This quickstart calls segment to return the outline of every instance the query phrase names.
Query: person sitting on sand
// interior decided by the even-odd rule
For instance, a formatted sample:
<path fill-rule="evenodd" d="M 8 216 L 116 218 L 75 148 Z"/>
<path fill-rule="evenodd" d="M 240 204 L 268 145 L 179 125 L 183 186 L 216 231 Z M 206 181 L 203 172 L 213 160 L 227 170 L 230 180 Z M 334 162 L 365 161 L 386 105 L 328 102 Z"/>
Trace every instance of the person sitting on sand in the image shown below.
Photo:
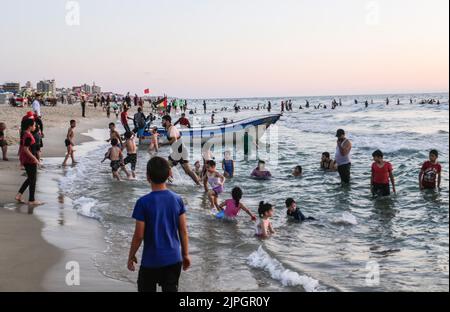
<path fill-rule="evenodd" d="M 125 166 L 123 162 L 123 154 L 121 149 L 119 146 L 119 141 L 116 139 L 112 139 L 111 142 L 112 147 L 109 149 L 105 156 L 105 159 L 101 162 L 104 162 L 108 158 L 111 162 L 112 176 L 119 181 L 121 181 L 119 173 L 119 169 L 125 172 L 128 178 L 130 178 L 131 177 Z"/>
<path fill-rule="evenodd" d="M 252 173 L 251 172 L 251 177 L 259 179 L 269 179 L 273 176 L 272 175 L 269 171 L 265 169 L 265 161 L 261 160 L 259 160 L 258 165 L 258 167 L 254 169 Z"/>
<path fill-rule="evenodd" d="M 8 161 L 9 160 L 7 156 L 8 144 L 7 142 L 5 133 L 6 129 L 6 124 L 2 122 L 0 122 L 0 147 L 2 151 L 3 160 L 6 161 Z"/>
<path fill-rule="evenodd" d="M 293 171 L 292 174 L 295 177 L 301 177 L 303 174 L 303 170 L 302 166 L 298 165 L 300 166 L 296 166 Z"/>
<path fill-rule="evenodd" d="M 275 234 L 275 232 L 270 221 L 270 218 L 273 217 L 274 210 L 274 206 L 268 203 L 264 203 L 264 201 L 261 201 L 259 205 L 258 212 L 260 218 L 256 226 L 256 236 L 262 239 L 266 239 Z"/>
<path fill-rule="evenodd" d="M 65 145 L 67 149 L 67 153 L 65 157 L 65 159 L 62 166 L 66 166 L 69 158 L 69 156 L 72 160 L 72 164 L 76 164 L 74 157 L 74 145 L 75 147 L 74 138 L 75 134 L 74 130 L 76 126 L 76 121 L 71 119 L 70 123 L 70 127 L 69 127 L 65 141 Z"/>
<path fill-rule="evenodd" d="M 140 198 L 136 203 L 132 216 L 136 221 L 135 230 L 130 249 L 127 268 L 134 273 L 137 262 L 136 255 L 143 241 L 144 245 L 138 280 L 138 292 L 156 292 L 158 283 L 162 288 L 162 292 L 177 292 L 181 270 L 188 270 L 191 262 L 188 249 L 189 245 L 186 212 L 182 197 L 167 189 L 166 182 L 171 174 L 170 164 L 164 158 L 154 157 L 147 163 L 147 179 L 151 186 L 152 192 Z"/>
<path fill-rule="evenodd" d="M 127 156 L 124 160 L 124 165 L 131 164 L 131 174 L 134 179 L 136 178 L 136 173 L 135 175 L 137 160 L 137 149 L 135 141 L 135 137 L 133 133 L 130 131 L 125 133 L 125 140 L 126 138 L 125 144 L 127 152 Z"/>
<path fill-rule="evenodd" d="M 223 193 L 224 187 L 225 177 L 216 170 L 216 162 L 212 160 L 208 160 L 206 164 L 206 173 L 203 179 L 204 187 L 205 191 L 208 195 L 209 200 L 211 205 L 211 208 L 215 208 L 219 209 L 218 199 L 219 195 Z M 208 188 L 208 183 L 212 189 L 210 191 Z"/>
<path fill-rule="evenodd" d="M 288 198 L 285 202 L 287 210 L 287 214 L 288 218 L 293 220 L 302 222 L 307 221 L 314 221 L 315 219 L 311 217 L 305 217 L 298 207 L 294 199 L 292 198 Z"/>
<path fill-rule="evenodd" d="M 335 171 L 337 170 L 336 166 L 336 162 L 332 159 L 331 160 L 331 156 L 329 152 L 325 152 L 321 154 L 323 155 L 322 156 L 320 164 L 320 168 L 323 170 L 331 171 Z"/>
<path fill-rule="evenodd" d="M 384 161 L 384 155 L 379 149 L 372 154 L 374 162 L 372 165 L 371 186 L 373 196 L 390 196 L 390 189 L 389 180 L 391 181 L 392 185 L 393 192 L 396 193 L 395 180 L 393 174 L 393 168 L 391 163 Z"/>
<path fill-rule="evenodd" d="M 243 194 L 243 193 L 241 189 L 242 188 L 236 187 L 232 190 L 232 199 L 229 199 L 219 205 L 219 209 L 220 211 L 224 211 L 224 216 L 228 219 L 235 219 L 238 215 L 240 211 L 241 210 L 245 211 L 250 217 L 252 221 L 256 221 L 257 219 L 256 217 L 241 201 Z"/>

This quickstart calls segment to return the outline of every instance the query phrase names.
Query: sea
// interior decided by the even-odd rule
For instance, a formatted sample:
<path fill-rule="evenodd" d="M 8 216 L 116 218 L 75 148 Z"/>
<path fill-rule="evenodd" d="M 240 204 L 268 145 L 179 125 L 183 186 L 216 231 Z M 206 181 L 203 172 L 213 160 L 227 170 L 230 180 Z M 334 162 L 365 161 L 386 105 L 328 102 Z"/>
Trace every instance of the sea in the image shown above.
<path fill-rule="evenodd" d="M 243 203 L 256 213 L 260 201 L 266 201 L 276 206 L 272 221 L 276 234 L 264 241 L 255 237 L 255 225 L 244 212 L 234 221 L 217 220 L 213 215 L 203 188 L 195 186 L 179 167 L 174 169 L 174 182 L 168 187 L 182 196 L 187 208 L 192 268 L 182 274 L 180 285 L 182 291 L 306 292 L 363 291 L 449 291 L 449 116 L 448 93 L 431 94 L 377 95 L 278 98 L 218 99 L 207 100 L 207 114 L 203 114 L 203 100 L 188 100 L 188 112 L 195 109 L 197 114 L 189 116 L 194 124 L 209 125 L 212 110 L 218 123 L 224 118 L 235 121 L 267 114 L 263 107 L 271 100 L 273 113 L 279 113 L 281 100 L 292 100 L 294 111 L 285 113 L 245 156 L 242 150 L 231 151 L 235 161 L 235 177 L 226 181 L 220 200 L 230 199 L 232 187 L 239 186 L 244 191 Z M 136 200 L 151 191 L 146 179 L 145 170 L 150 156 L 145 145 L 139 148 L 136 181 L 112 181 L 109 163 L 100 164 L 108 147 L 107 122 L 104 129 L 94 129 L 88 133 L 98 142 L 79 160 L 79 164 L 66 170 L 59 181 L 60 192 L 72 200 L 74 210 L 83 217 L 96 220 L 103 231 L 107 248 L 92 256 L 99 271 L 109 278 L 136 283 L 137 275 L 126 270 L 126 264 L 135 223 L 131 217 Z M 320 170 L 321 153 L 328 151 L 334 157 L 336 146 L 335 131 L 343 127 L 352 143 L 352 180 L 350 186 L 342 187 L 337 173 Z M 386 161 L 392 162 L 398 193 L 385 198 L 373 198 L 370 191 L 372 152 L 378 149 L 384 152 Z M 442 189 L 438 191 L 420 191 L 418 185 L 419 172 L 431 149 L 437 149 L 442 167 Z M 314 217 L 316 221 L 296 223 L 287 219 L 284 200 L 291 196 L 305 215 Z M 274 178 L 266 181 L 253 180 L 249 176 L 260 158 L 265 161 Z M 221 170 L 224 149 L 219 146 L 211 150 Z M 290 174 L 296 165 L 302 165 L 304 173 L 299 179 Z M 192 165 L 201 158 L 201 151 L 194 149 L 190 156 Z M 332 98 L 342 101 L 343 105 L 331 110 Z M 440 104 L 421 104 L 421 100 L 438 99 Z M 166 158 L 170 149 L 162 148 L 158 154 Z M 234 105 L 241 106 L 241 111 L 235 114 Z M 390 104 L 386 105 L 385 98 L 390 97 Z M 304 107 L 307 99 L 311 108 Z M 173 112 L 173 119 L 180 115 Z"/>

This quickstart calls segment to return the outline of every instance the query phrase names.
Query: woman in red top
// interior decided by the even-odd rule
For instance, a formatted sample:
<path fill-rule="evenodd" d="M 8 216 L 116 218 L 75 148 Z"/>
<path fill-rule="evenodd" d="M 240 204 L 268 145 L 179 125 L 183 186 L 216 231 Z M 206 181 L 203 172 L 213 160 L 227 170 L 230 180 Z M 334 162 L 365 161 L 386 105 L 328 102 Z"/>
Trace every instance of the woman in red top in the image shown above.
<path fill-rule="evenodd" d="M 372 165 L 371 184 L 372 194 L 375 196 L 390 196 L 390 189 L 389 180 L 391 181 L 394 194 L 396 193 L 395 182 L 393 174 L 393 167 L 389 162 L 385 162 L 383 153 L 379 149 L 372 154 L 374 162 Z"/>
<path fill-rule="evenodd" d="M 37 205 L 41 205 L 42 203 L 35 200 L 35 193 L 37 173 L 37 168 L 39 161 L 33 154 L 31 148 L 34 143 L 35 145 L 35 140 L 32 133 L 35 129 L 35 121 L 32 119 L 28 119 L 23 122 L 23 132 L 21 138 L 19 153 L 19 158 L 21 163 L 24 167 L 27 175 L 27 180 L 24 182 L 16 196 L 16 200 L 21 203 L 25 203 L 22 198 L 24 192 L 29 186 L 29 205 L 35 206 Z"/>

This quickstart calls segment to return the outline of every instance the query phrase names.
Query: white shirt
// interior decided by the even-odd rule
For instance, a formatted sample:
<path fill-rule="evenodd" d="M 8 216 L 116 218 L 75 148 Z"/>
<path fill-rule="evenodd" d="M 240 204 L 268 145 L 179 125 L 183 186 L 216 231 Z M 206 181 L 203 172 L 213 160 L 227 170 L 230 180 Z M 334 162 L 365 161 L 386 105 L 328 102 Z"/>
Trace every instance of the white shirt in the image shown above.
<path fill-rule="evenodd" d="M 32 104 L 32 108 L 34 113 L 36 113 L 40 118 L 41 114 L 40 107 L 40 102 L 38 100 L 34 100 Z"/>

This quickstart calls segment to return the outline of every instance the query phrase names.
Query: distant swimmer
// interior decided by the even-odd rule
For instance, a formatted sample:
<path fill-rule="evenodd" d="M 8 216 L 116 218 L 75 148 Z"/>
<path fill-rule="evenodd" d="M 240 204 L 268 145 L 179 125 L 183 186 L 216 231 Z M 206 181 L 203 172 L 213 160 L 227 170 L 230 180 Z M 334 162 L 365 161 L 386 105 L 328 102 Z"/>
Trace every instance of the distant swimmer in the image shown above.
<path fill-rule="evenodd" d="M 299 165 L 295 167 L 292 173 L 293 176 L 296 177 L 301 177 L 303 174 L 303 170 L 302 166 Z"/>
<path fill-rule="evenodd" d="M 207 107 L 206 100 L 204 100 L 203 103 L 204 114 L 206 114 L 207 110 Z"/>
<path fill-rule="evenodd" d="M 175 126 L 179 124 L 180 124 L 182 128 L 191 128 L 191 124 L 188 118 L 186 118 L 186 114 L 184 113 L 182 113 L 180 118 L 174 123 L 174 127 Z"/>
<path fill-rule="evenodd" d="M 437 150 L 432 150 L 429 154 L 429 161 L 424 162 L 420 171 L 419 178 L 419 186 L 421 190 L 428 189 L 436 189 L 436 186 L 439 190 L 441 186 L 441 176 L 442 168 L 438 160 L 439 154 Z"/>
<path fill-rule="evenodd" d="M 386 98 L 386 105 L 389 105 L 390 103 L 390 102 L 389 98 Z"/>
<path fill-rule="evenodd" d="M 273 176 L 272 175 L 265 167 L 265 161 L 261 160 L 258 163 L 258 167 L 254 169 L 252 173 L 251 172 L 251 177 L 258 179 L 269 179 Z"/>
<path fill-rule="evenodd" d="M 241 188 L 235 187 L 232 191 L 232 199 L 229 199 L 219 205 L 219 211 L 223 211 L 225 219 L 236 219 L 241 209 L 242 210 L 247 213 L 250 217 L 252 221 L 257 221 L 257 217 L 241 202 L 243 195 Z"/>
<path fill-rule="evenodd" d="M 371 188 L 373 196 L 390 196 L 390 186 L 389 181 L 391 181 L 393 193 L 395 194 L 396 192 L 394 175 L 393 174 L 393 168 L 391 163 L 384 161 L 384 156 L 383 154 L 379 149 L 372 154 L 374 162 L 372 165 L 371 184 Z"/>
<path fill-rule="evenodd" d="M 268 101 L 268 108 L 267 106 L 268 112 L 271 112 L 272 106 L 271 101 Z"/>
<path fill-rule="evenodd" d="M 273 217 L 274 211 L 274 206 L 270 204 L 263 201 L 261 201 L 259 205 L 258 212 L 259 218 L 260 218 L 256 226 L 256 236 L 263 239 L 266 239 L 275 234 L 270 218 Z"/>
<path fill-rule="evenodd" d="M 365 103 L 365 107 L 368 108 L 369 104 L 369 103 L 366 99 Z"/>
<path fill-rule="evenodd" d="M 301 212 L 300 208 L 297 207 L 297 204 L 293 198 L 290 198 L 286 199 L 285 203 L 287 210 L 287 214 L 288 218 L 293 220 L 296 221 L 302 222 L 307 221 L 315 221 L 316 219 L 312 217 L 305 217 L 303 213 Z"/>
<path fill-rule="evenodd" d="M 397 105 L 400 105 L 401 103 L 399 98 L 397 101 Z"/>
<path fill-rule="evenodd" d="M 310 104 L 308 100 L 306 100 L 306 108 L 309 108 L 310 106 Z"/>

